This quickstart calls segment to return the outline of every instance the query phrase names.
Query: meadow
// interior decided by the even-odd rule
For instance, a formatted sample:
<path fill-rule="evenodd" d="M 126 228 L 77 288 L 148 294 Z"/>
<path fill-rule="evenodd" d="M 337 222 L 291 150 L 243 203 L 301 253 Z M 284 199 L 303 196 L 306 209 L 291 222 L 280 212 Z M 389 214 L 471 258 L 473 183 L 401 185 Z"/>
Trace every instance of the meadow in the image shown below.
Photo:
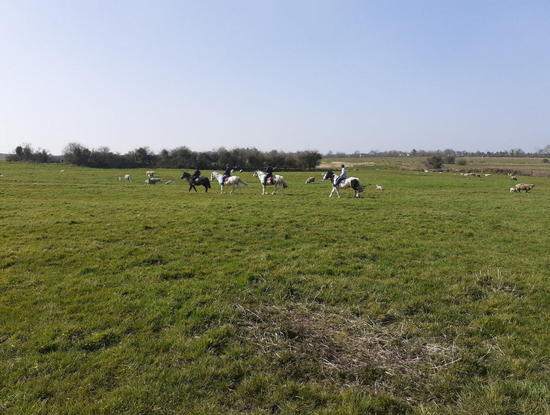
<path fill-rule="evenodd" d="M 530 193 L 510 193 L 511 179 L 503 173 L 481 178 L 400 170 L 394 163 L 381 160 L 348 172 L 360 178 L 365 190 L 357 200 L 349 189 L 329 200 L 330 183 L 318 183 L 320 172 L 282 172 L 290 187 L 284 194 L 262 196 L 260 182 L 249 172 L 237 173 L 250 185 L 231 195 L 222 195 L 216 182 L 209 191 L 189 192 L 179 170 L 155 169 L 161 184 L 145 185 L 145 170 L 96 170 L 59 164 L 41 165 L 0 162 L 0 326 L 0 413 L 11 414 L 468 414 L 550 414 L 550 256 L 550 182 L 546 177 L 518 177 L 519 182 L 536 184 Z M 316 184 L 305 185 L 308 176 L 316 176 Z M 117 180 L 130 173 L 133 182 Z"/>

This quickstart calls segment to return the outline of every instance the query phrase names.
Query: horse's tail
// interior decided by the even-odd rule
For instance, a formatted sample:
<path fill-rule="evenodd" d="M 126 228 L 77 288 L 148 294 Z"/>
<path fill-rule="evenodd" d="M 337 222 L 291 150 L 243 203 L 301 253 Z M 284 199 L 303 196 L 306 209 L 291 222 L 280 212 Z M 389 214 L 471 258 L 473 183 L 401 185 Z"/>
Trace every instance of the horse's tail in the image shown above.
<path fill-rule="evenodd" d="M 239 176 L 239 182 L 245 185 L 246 186 L 248 186 L 248 183 L 243 181 Z"/>
<path fill-rule="evenodd" d="M 283 178 L 282 183 L 283 189 L 285 189 L 289 187 L 289 186 Z"/>
<path fill-rule="evenodd" d="M 351 183 L 352 187 L 353 188 L 359 192 L 359 193 L 364 191 L 363 187 L 361 185 L 359 180 L 357 179 L 353 179 Z"/>

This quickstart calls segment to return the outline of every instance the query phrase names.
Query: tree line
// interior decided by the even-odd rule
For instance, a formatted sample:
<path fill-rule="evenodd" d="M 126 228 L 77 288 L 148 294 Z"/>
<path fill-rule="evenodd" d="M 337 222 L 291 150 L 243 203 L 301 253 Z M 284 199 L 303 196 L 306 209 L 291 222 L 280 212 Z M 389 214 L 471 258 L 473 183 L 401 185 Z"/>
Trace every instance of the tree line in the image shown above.
<path fill-rule="evenodd" d="M 165 149 L 157 154 L 147 147 L 141 147 L 124 154 L 114 153 L 107 147 L 101 147 L 91 150 L 80 143 L 72 142 L 64 147 L 62 156 L 53 156 L 44 150 L 34 150 L 31 145 L 27 144 L 17 147 L 14 153 L 9 155 L 5 160 L 12 161 L 35 162 L 44 163 L 62 161 L 73 165 L 97 168 L 134 168 L 147 167 L 183 169 L 225 170 L 228 164 L 231 168 L 248 170 L 257 169 L 264 169 L 268 164 L 272 164 L 278 170 L 308 170 L 315 169 L 320 163 L 322 156 L 318 151 L 310 150 L 290 153 L 274 150 L 267 152 L 260 151 L 255 148 L 241 148 L 227 149 L 223 147 L 208 152 L 196 152 L 184 146 L 169 150 Z"/>
<path fill-rule="evenodd" d="M 340 152 L 334 153 L 330 151 L 322 157 L 329 158 L 366 157 L 454 157 L 519 157 L 542 158 L 546 158 L 550 157 L 550 144 L 534 152 L 525 152 L 518 148 L 494 152 L 489 152 L 458 150 L 449 149 L 441 150 L 430 150 L 414 149 L 410 151 L 401 151 L 397 150 L 385 151 L 372 150 L 367 153 L 363 153 L 356 151 L 353 153 L 346 153 Z"/>
<path fill-rule="evenodd" d="M 263 152 L 255 148 L 241 148 L 227 149 L 223 147 L 205 152 L 196 152 L 184 146 L 170 150 L 166 149 L 157 154 L 147 147 L 141 147 L 124 154 L 114 153 L 107 146 L 91 149 L 79 143 L 73 142 L 66 145 L 61 156 L 52 156 L 49 151 L 41 149 L 36 150 L 29 144 L 18 145 L 13 153 L 6 157 L 6 161 L 16 161 L 40 163 L 46 163 L 64 161 L 72 165 L 100 168 L 133 168 L 148 167 L 189 169 L 222 170 L 227 165 L 237 169 L 263 169 L 270 163 L 279 170 L 308 170 L 315 169 L 323 158 L 370 157 L 429 157 L 427 161 L 431 168 L 440 163 L 453 164 L 458 157 L 517 157 L 550 158 L 550 144 L 530 154 L 518 148 L 496 152 L 481 152 L 457 151 L 450 149 L 430 151 L 412 149 L 409 153 L 395 150 L 382 152 L 375 150 L 365 153 L 356 152 L 352 153 L 328 153 L 323 156 L 317 150 L 309 150 L 293 153 L 288 153 L 275 150 Z"/>

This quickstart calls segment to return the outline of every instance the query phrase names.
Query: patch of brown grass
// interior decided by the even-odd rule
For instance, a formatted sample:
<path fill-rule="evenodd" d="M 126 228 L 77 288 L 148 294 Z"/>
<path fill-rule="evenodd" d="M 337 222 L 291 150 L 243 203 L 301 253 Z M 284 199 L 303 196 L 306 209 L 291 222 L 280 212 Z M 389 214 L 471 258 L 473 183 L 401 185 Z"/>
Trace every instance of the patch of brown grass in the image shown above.
<path fill-rule="evenodd" d="M 319 307 L 313 309 L 307 304 L 294 304 L 292 308 L 286 307 L 269 306 L 256 310 L 250 310 L 238 305 L 242 317 L 241 336 L 254 344 L 259 355 L 273 361 L 279 361 L 285 354 L 295 367 L 305 362 L 314 363 L 320 370 L 325 378 L 333 381 L 338 379 L 359 384 L 372 383 L 398 373 L 413 377 L 425 375 L 460 360 L 460 353 L 454 345 L 444 346 L 406 333 L 401 324 L 393 323 L 391 316 L 378 323 L 353 316 L 344 316 Z"/>

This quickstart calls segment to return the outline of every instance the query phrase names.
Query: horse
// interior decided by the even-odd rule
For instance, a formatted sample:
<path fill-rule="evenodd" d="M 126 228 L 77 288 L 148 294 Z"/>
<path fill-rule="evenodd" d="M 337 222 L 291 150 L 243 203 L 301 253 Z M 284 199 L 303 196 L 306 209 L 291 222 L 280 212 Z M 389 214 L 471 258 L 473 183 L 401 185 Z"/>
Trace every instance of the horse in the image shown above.
<path fill-rule="evenodd" d="M 342 181 L 341 181 L 338 187 L 334 186 L 333 187 L 329 197 L 332 197 L 333 192 L 336 191 L 339 199 L 341 197 L 338 189 L 343 189 L 352 188 L 354 191 L 354 197 L 358 198 L 360 197 L 359 193 L 363 192 L 363 189 L 358 178 L 354 177 L 349 177 Z M 333 184 L 337 177 L 332 170 L 328 170 L 323 177 L 323 180 L 329 180 Z"/>
<path fill-rule="evenodd" d="M 272 193 L 273 196 L 276 193 L 278 184 L 281 188 L 281 195 L 283 195 L 283 189 L 290 187 L 284 180 L 283 176 L 277 175 L 273 175 L 272 178 L 268 179 L 267 185 L 273 185 L 276 187 Z M 257 171 L 253 175 L 253 177 L 257 177 L 259 178 L 263 188 L 262 195 L 267 195 L 268 193 L 265 188 L 264 181 L 265 173 L 259 170 L 255 170 Z"/>
<path fill-rule="evenodd" d="M 227 194 L 224 190 L 224 186 L 232 185 L 232 191 L 229 193 L 232 194 L 235 189 L 235 184 L 242 195 L 242 191 L 240 185 L 241 183 L 246 186 L 248 186 L 248 183 L 244 182 L 240 177 L 236 176 L 231 176 L 226 178 L 225 182 L 222 182 L 223 175 L 215 171 L 212 171 L 210 180 L 212 181 L 217 180 L 221 187 L 221 193 L 225 193 Z"/>
<path fill-rule="evenodd" d="M 185 172 L 184 171 L 180 179 L 182 179 L 186 178 L 190 185 L 189 190 L 193 189 L 197 192 L 195 185 L 201 185 L 205 187 L 205 191 L 206 193 L 210 187 L 211 189 L 211 185 L 209 179 L 206 177 L 192 178 L 192 177 L 189 173 Z"/>

